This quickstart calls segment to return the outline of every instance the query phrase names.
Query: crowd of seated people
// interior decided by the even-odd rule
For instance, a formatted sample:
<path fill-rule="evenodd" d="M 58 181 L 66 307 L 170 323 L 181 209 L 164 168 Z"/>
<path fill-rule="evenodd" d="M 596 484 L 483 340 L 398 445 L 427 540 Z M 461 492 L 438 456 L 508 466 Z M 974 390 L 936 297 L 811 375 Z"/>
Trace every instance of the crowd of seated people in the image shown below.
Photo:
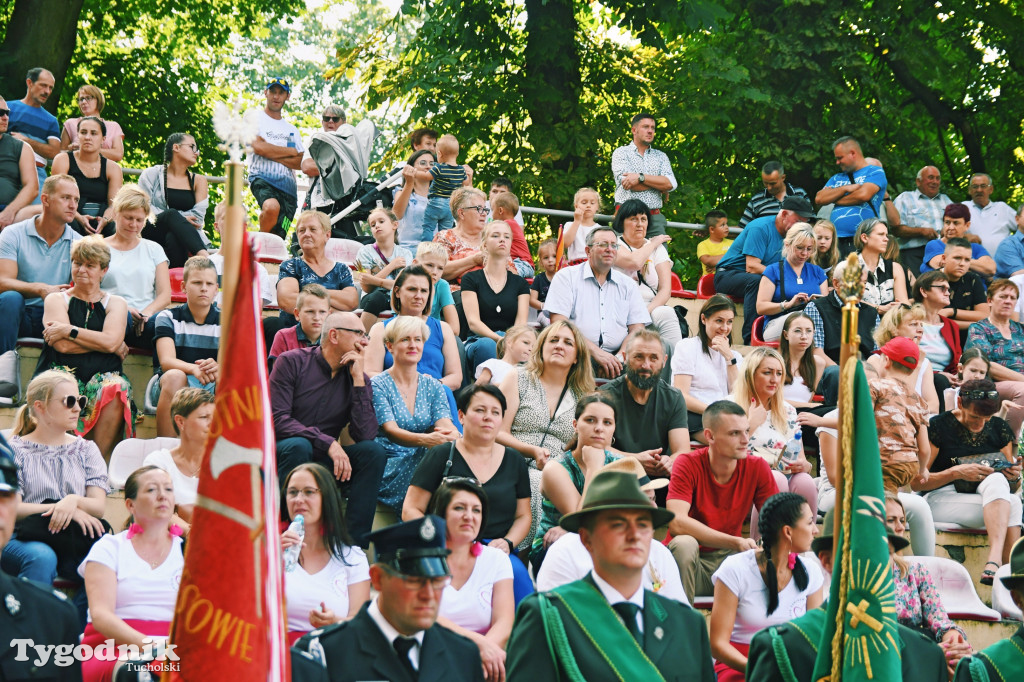
<path fill-rule="evenodd" d="M 304 546 L 290 630 L 299 633 L 351 617 L 368 598 L 363 552 L 378 504 L 409 520 L 432 511 L 461 528 L 449 537 L 455 579 L 447 623 L 476 642 L 489 675 L 501 676 L 513 609 L 533 588 L 524 560 L 540 570 L 547 554 L 568 536 L 557 521 L 578 509 L 592 474 L 622 458 L 638 464 L 674 513 L 668 546 L 684 599 L 717 595 L 711 642 L 724 678 L 742 673 L 752 632 L 772 622 L 778 606 L 758 592 L 783 553 L 810 549 L 803 528 L 835 503 L 829 476 L 834 470 L 840 305 L 836 289 L 847 268 L 837 252 L 857 252 L 864 281 L 859 334 L 876 408 L 886 487 L 906 509 L 916 554 L 933 554 L 936 521 L 985 530 L 990 551 L 980 582 L 990 584 L 1021 532 L 1021 467 L 1016 448 L 1024 415 L 1024 328 L 1018 320 L 1018 283 L 993 277 L 1012 254 L 969 241 L 988 196 L 907 215 L 934 225 L 916 269 L 901 260 L 898 241 L 917 235 L 874 215 L 851 223 L 851 207 L 884 178 L 878 166 L 859 186 L 832 183 L 821 196 L 836 206 L 819 221 L 806 194 L 790 192 L 731 241 L 724 212 L 708 212 L 709 241 L 697 253 L 717 292 L 703 304 L 689 338 L 671 305 L 670 236 L 646 236 L 655 211 L 636 198 L 620 202 L 611 228 L 594 221 L 603 197 L 588 187 L 577 192 L 573 220 L 562 227 L 567 262 L 559 263 L 553 242 L 531 256 L 510 182 L 487 196 L 466 178 L 442 193 L 434 150 L 414 147 L 394 207 L 369 214 L 373 238 L 349 265 L 328 256 L 329 215 L 317 210 L 302 211 L 292 224 L 300 254 L 282 263 L 275 280 L 261 271 L 263 303 L 274 300 L 281 313 L 265 315 L 284 522 L 300 512 L 323 540 Z M 122 185 L 118 160 L 125 152 L 119 126 L 99 118 L 103 93 L 85 85 L 78 95 L 82 116 L 64 125 L 65 142 L 34 208 L 20 200 L 32 188 L 0 120 L 0 224 L 0 305 L 0 354 L 15 349 L 19 336 L 43 339 L 41 357 L 13 440 L 25 471 L 41 477 L 32 449 L 82 450 L 75 480 L 25 481 L 25 515 L 53 510 L 54 520 L 102 535 L 97 503 L 107 487 L 103 465 L 119 441 L 133 436 L 143 387 L 132 387 L 122 366 L 130 348 L 152 349 L 157 433 L 181 442 L 146 459 L 170 475 L 145 470 L 134 484 L 178 501 L 167 520 L 139 502 L 141 529 L 126 538 L 166 552 L 169 523 L 187 532 L 218 377 L 219 277 L 223 267 L 204 228 L 210 193 L 206 177 L 194 171 L 200 152 L 193 136 L 177 132 L 166 139 L 163 164 L 145 170 L 138 185 Z M 109 547 L 83 565 L 87 592 L 98 594 L 92 628 L 130 642 L 143 630 L 109 600 L 118 547 Z M 4 553 L 4 569 L 52 583 L 62 558 L 17 535 Z M 274 230 L 292 217 L 265 176 L 257 189 Z M 732 340 L 738 305 L 725 293 L 743 298 L 743 341 L 778 342 L 779 348 L 738 349 Z M 789 588 L 808 610 L 820 585 L 809 570 Z M 488 614 L 461 606 L 463 585 L 490 596 Z M 449 227 L 424 240 L 424 215 L 431 205 Z M 956 458 L 998 452 L 1008 465 L 998 470 Z M 170 270 L 179 267 L 186 301 L 172 308 Z M 800 435 L 818 435 L 819 477 Z M 835 146 L 859 165 L 859 146 L 847 139 Z M 456 168 L 450 140 L 443 140 L 444 167 Z M 757 593 L 757 618 L 742 605 Z M 222 227 L 224 206 L 214 209 L 214 229 Z M 901 429 L 883 417 L 899 415 Z"/>

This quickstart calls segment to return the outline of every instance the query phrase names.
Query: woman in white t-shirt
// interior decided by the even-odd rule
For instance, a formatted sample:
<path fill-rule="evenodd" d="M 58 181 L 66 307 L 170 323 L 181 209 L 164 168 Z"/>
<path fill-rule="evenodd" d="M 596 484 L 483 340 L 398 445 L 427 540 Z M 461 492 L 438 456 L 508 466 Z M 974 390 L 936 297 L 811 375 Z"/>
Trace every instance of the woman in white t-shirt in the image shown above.
<path fill-rule="evenodd" d="M 176 391 L 170 410 L 175 430 L 181 439 L 175 448 L 157 450 L 147 455 L 143 464 L 158 466 L 169 473 L 174 484 L 177 516 L 175 520 L 188 535 L 198 488 L 198 476 L 214 411 L 214 396 L 204 389 L 187 387 Z"/>
<path fill-rule="evenodd" d="M 762 549 L 749 550 L 727 557 L 712 577 L 714 597 L 710 622 L 710 640 L 718 682 L 738 682 L 744 680 L 750 641 L 756 632 L 766 627 L 786 622 L 822 604 L 824 578 L 817 562 L 802 559 L 797 555 L 810 551 L 812 539 L 818 531 L 810 506 L 801 496 L 794 493 L 779 493 L 768 499 L 762 507 L 759 524 L 763 544 Z"/>
<path fill-rule="evenodd" d="M 152 348 L 155 329 L 155 315 L 171 304 L 171 291 L 167 257 L 159 244 L 141 237 L 151 207 L 149 196 L 138 185 L 131 184 L 123 186 L 113 200 L 115 234 L 105 239 L 111 251 L 110 265 L 101 283 L 101 290 L 123 297 L 128 305 L 128 317 L 125 341 L 129 347 Z"/>
<path fill-rule="evenodd" d="M 304 538 L 300 539 L 295 531 L 285 530 L 281 535 L 282 550 L 301 542 L 302 546 L 297 564 L 293 571 L 285 573 L 285 589 L 289 646 L 311 630 L 347 620 L 355 616 L 370 596 L 369 567 L 365 553 L 349 538 L 336 481 L 321 464 L 305 463 L 291 470 L 282 486 L 282 522 L 289 523 L 301 514 L 304 521 Z"/>
<path fill-rule="evenodd" d="M 479 648 L 486 678 L 490 680 L 505 679 L 505 650 L 514 619 L 513 573 L 509 556 L 502 551 L 482 544 L 480 536 L 487 515 L 487 494 L 477 482 L 470 479 L 448 479 L 433 493 L 429 510 L 445 520 L 447 529 L 446 544 L 451 553 L 447 559 L 453 581 L 443 591 L 437 623 L 472 640 Z"/>
<path fill-rule="evenodd" d="M 172 523 L 175 499 L 172 480 L 166 472 L 156 466 L 144 466 L 131 474 L 125 484 L 125 504 L 131 514 L 128 529 L 116 535 L 105 535 L 95 543 L 78 570 L 84 578 L 89 607 L 89 622 L 85 629 L 82 643 L 94 647 L 111 638 L 115 645 L 133 645 L 144 651 L 144 638 L 164 640 L 168 637 L 184 565 L 180 528 Z M 84 681 L 110 680 L 123 661 L 104 661 L 94 657 L 82 662 L 82 677 Z"/>
<path fill-rule="evenodd" d="M 673 351 L 671 363 L 674 387 L 682 393 L 688 410 L 688 427 L 691 438 L 704 442 L 702 415 L 707 406 L 716 401 L 728 398 L 738 374 L 738 364 L 743 357 L 731 347 L 731 337 L 733 324 L 736 313 L 734 303 L 725 295 L 717 294 L 707 300 L 700 311 L 697 336 L 683 339 L 677 343 Z"/>

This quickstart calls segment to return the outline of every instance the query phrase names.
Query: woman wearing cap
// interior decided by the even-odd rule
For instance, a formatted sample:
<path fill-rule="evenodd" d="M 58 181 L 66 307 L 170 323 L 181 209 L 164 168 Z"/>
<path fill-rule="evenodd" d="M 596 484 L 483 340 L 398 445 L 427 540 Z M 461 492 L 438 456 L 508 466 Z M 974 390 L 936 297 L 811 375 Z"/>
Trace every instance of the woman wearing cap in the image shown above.
<path fill-rule="evenodd" d="M 766 318 L 762 334 L 764 341 L 777 341 L 781 335 L 784 323 L 788 315 L 800 310 L 810 301 L 812 296 L 824 296 L 828 294 L 828 277 L 822 269 L 810 261 L 816 249 L 816 238 L 809 223 L 799 222 L 790 227 L 783 242 L 781 259 L 776 263 L 768 264 L 762 275 L 757 295 L 756 312 Z"/>
<path fill-rule="evenodd" d="M 987 295 L 990 306 L 989 316 L 985 319 L 970 325 L 965 348 L 978 348 L 985 352 L 990 361 L 990 375 L 995 382 L 1001 398 L 1012 401 L 1019 405 L 1024 404 L 1024 324 L 1013 319 L 1020 293 L 1017 285 L 1006 279 L 997 279 L 988 287 Z M 1024 409 L 1009 412 L 1007 420 L 1015 433 L 1019 433 L 1024 415 Z"/>
<path fill-rule="evenodd" d="M 818 564 L 801 560 L 799 555 L 810 550 L 813 538 L 817 533 L 816 519 L 805 499 L 794 493 L 783 492 L 770 497 L 762 507 L 758 522 L 763 548 L 749 550 L 727 557 L 711 578 L 714 585 L 714 599 L 710 621 L 710 638 L 718 682 L 736 682 L 744 680 L 750 641 L 757 630 L 785 622 L 822 604 L 824 578 Z"/>
<path fill-rule="evenodd" d="M 929 633 L 944 650 L 951 671 L 955 668 L 960 658 L 970 653 L 971 648 L 966 639 L 966 633 L 949 618 L 942 604 L 941 597 L 927 568 L 916 562 L 909 562 L 901 556 L 902 550 L 910 544 L 904 537 L 906 526 L 905 511 L 898 497 L 887 490 L 885 494 L 886 524 L 889 531 L 889 544 L 895 592 L 896 616 L 901 624 Z"/>
<path fill-rule="evenodd" d="M 281 487 L 281 525 L 289 524 L 300 514 L 303 518 L 305 534 L 302 539 L 287 526 L 281 537 L 282 550 L 301 542 L 301 550 L 294 570 L 284 574 L 289 644 L 293 644 L 301 636 L 314 629 L 351 619 L 370 598 L 369 568 L 366 556 L 360 547 L 354 544 L 348 533 L 340 495 L 336 483 L 326 468 L 316 463 L 304 463 L 289 472 Z"/>
<path fill-rule="evenodd" d="M 923 353 L 929 359 L 933 372 L 933 380 L 939 403 L 939 411 L 944 411 L 944 391 L 956 382 L 957 367 L 962 353 L 959 329 L 956 322 L 939 314 L 942 310 L 950 307 L 950 284 L 945 273 L 939 269 L 922 274 L 916 281 L 913 287 L 913 295 L 914 301 L 921 304 L 925 312 L 922 328 L 922 334 L 919 344 Z"/>
<path fill-rule="evenodd" d="M 542 473 L 541 491 L 543 495 L 542 504 L 542 513 L 532 545 L 530 559 L 535 571 L 539 570 L 547 548 L 566 532 L 557 524 L 562 516 L 578 510 L 589 482 L 603 466 L 619 458 L 610 449 L 614 434 L 617 416 L 617 408 L 611 397 L 601 392 L 587 395 L 577 402 L 573 424 L 576 434 L 567 446 L 567 450 L 554 458 L 553 465 L 546 467 Z"/>
<path fill-rule="evenodd" d="M 907 337 L 919 345 L 923 335 L 923 322 L 927 314 L 923 306 L 918 304 L 912 306 L 902 305 L 896 306 L 882 317 L 873 335 L 876 345 L 880 348 L 897 336 Z M 922 352 L 919 359 L 918 368 L 911 374 L 916 391 L 925 401 L 931 414 L 939 413 L 939 400 L 932 377 L 932 366 L 926 355 Z M 867 357 L 866 364 L 872 371 L 879 372 L 882 365 L 882 358 L 878 354 Z"/>
<path fill-rule="evenodd" d="M 1022 504 L 1020 495 L 1021 473 L 1020 459 L 1015 456 L 1015 436 L 1008 423 L 994 415 L 1000 408 L 999 394 L 994 383 L 988 380 L 971 380 L 961 385 L 959 409 L 942 413 L 932 418 L 929 425 L 929 437 L 932 447 L 932 461 L 928 482 L 913 481 L 912 489 L 926 493 L 925 497 L 932 510 L 935 521 L 956 524 L 966 528 L 985 528 L 988 538 L 988 561 L 980 579 L 981 584 L 991 585 L 996 570 L 1008 560 L 1009 550 L 1021 534 Z M 1000 470 L 982 463 L 957 463 L 955 458 L 991 454 L 991 462 L 1007 467 Z"/>
<path fill-rule="evenodd" d="M 446 546 L 451 552 L 447 559 L 452 578 L 451 583 L 444 589 L 437 623 L 471 640 L 478 646 L 486 679 L 494 681 L 505 679 L 505 648 L 511 631 L 515 613 L 512 567 L 508 556 L 500 550 L 481 544 L 481 533 L 487 517 L 488 497 L 479 483 L 466 479 L 453 479 L 442 483 L 432 497 L 430 504 L 431 513 L 443 518 L 446 524 Z"/>
<path fill-rule="evenodd" d="M 500 391 L 492 385 L 471 384 L 458 394 L 459 417 L 463 425 L 463 435 L 450 444 L 443 444 L 431 448 L 417 466 L 403 504 L 402 517 L 406 521 L 420 518 L 426 513 L 431 495 L 448 478 L 470 478 L 479 482 L 488 495 L 489 515 L 482 531 L 486 544 L 510 555 L 514 573 L 514 590 L 517 602 L 534 590 L 526 568 L 516 554 L 516 548 L 526 540 L 531 524 L 529 476 L 524 458 L 514 449 L 500 445 L 496 439 L 507 405 Z"/>

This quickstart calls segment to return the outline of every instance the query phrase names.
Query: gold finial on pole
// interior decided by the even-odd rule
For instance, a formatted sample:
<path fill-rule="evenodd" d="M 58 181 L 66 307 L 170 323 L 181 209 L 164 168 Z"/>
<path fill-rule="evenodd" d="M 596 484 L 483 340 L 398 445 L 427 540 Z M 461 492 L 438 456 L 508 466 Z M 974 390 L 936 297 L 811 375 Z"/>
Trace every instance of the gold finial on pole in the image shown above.
<path fill-rule="evenodd" d="M 243 157 L 246 152 L 251 152 L 251 144 L 258 134 L 258 113 L 254 110 L 243 114 L 241 101 L 230 105 L 219 101 L 215 106 L 213 121 L 214 130 L 222 141 L 218 148 L 227 153 L 225 195 L 226 210 L 221 230 L 221 244 L 220 253 L 224 258 L 224 267 L 221 278 L 223 294 L 222 298 L 221 329 L 227 329 L 231 319 L 234 296 L 237 288 L 245 219 L 245 210 L 242 202 L 241 191 L 243 183 Z M 223 363 L 226 350 L 222 342 L 217 362 Z"/>

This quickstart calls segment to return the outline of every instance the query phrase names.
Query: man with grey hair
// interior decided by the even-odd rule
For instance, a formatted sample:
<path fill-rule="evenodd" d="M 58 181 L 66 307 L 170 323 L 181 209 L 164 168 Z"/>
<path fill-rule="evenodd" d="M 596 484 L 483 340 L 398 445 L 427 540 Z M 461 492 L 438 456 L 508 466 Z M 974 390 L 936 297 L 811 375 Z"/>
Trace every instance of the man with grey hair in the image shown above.
<path fill-rule="evenodd" d="M 802 311 L 814 322 L 814 341 L 815 353 L 829 358 L 838 364 L 841 341 L 842 301 L 838 295 L 839 287 L 847 266 L 846 261 L 841 261 L 833 269 L 831 275 L 834 289 L 826 296 L 814 299 Z M 858 331 L 860 335 L 860 349 L 863 357 L 868 357 L 874 350 L 872 333 L 879 319 L 876 307 L 863 303 L 858 303 L 860 313 L 858 317 Z M 862 268 L 862 279 L 867 277 L 867 270 Z"/>
<path fill-rule="evenodd" d="M 586 242 L 587 262 L 565 268 L 557 272 L 550 286 L 544 308 L 552 323 L 565 319 L 577 326 L 587 342 L 596 371 L 601 376 L 614 379 L 622 372 L 622 361 L 617 355 L 628 334 L 649 325 L 652 320 L 636 283 L 631 278 L 612 267 L 616 259 L 618 246 L 617 235 L 611 228 L 599 227 L 588 233 Z"/>
<path fill-rule="evenodd" d="M 300 166 L 301 171 L 312 180 L 303 203 L 303 210 L 315 209 L 329 214 L 334 202 L 323 194 L 319 176 L 319 171 L 310 153 L 310 144 L 307 142 Z M 321 121 L 322 128 L 325 133 L 337 131 L 339 127 L 347 122 L 345 113 L 340 106 L 333 104 L 328 104 L 322 112 Z"/>
<path fill-rule="evenodd" d="M 739 222 L 739 228 L 743 228 L 751 221 L 761 216 L 777 215 L 781 209 L 782 202 L 787 196 L 792 195 L 807 197 L 806 190 L 787 183 L 785 171 L 782 162 L 772 160 L 765 163 L 761 172 L 761 177 L 764 190 L 754 195 L 750 200 Z"/>
<path fill-rule="evenodd" d="M 832 146 L 835 160 L 841 171 L 830 178 L 822 189 L 817 192 L 814 202 L 819 205 L 834 204 L 829 220 L 835 225 L 840 251 L 844 257 L 854 249 L 852 239 L 857 227 L 863 220 L 882 216 L 884 198 L 888 182 L 882 167 L 868 163 L 857 140 L 849 135 L 837 139 Z"/>
<path fill-rule="evenodd" d="M 985 173 L 975 173 L 970 180 L 969 189 L 971 200 L 962 202 L 971 210 L 971 222 L 969 232 L 979 237 L 982 244 L 989 253 L 995 253 L 1004 239 L 1016 230 L 1015 213 L 1011 207 L 1004 202 L 999 201 L 993 202 L 990 198 L 994 188 L 991 177 Z"/>
<path fill-rule="evenodd" d="M 916 178 L 917 189 L 903 192 L 896 197 L 895 206 L 901 218 L 901 225 L 891 226 L 891 234 L 898 238 L 900 249 L 900 260 L 908 272 L 919 273 L 924 256 L 925 247 L 928 242 L 941 237 L 945 207 L 953 201 L 941 191 L 941 174 L 936 166 L 925 166 L 918 171 Z"/>

